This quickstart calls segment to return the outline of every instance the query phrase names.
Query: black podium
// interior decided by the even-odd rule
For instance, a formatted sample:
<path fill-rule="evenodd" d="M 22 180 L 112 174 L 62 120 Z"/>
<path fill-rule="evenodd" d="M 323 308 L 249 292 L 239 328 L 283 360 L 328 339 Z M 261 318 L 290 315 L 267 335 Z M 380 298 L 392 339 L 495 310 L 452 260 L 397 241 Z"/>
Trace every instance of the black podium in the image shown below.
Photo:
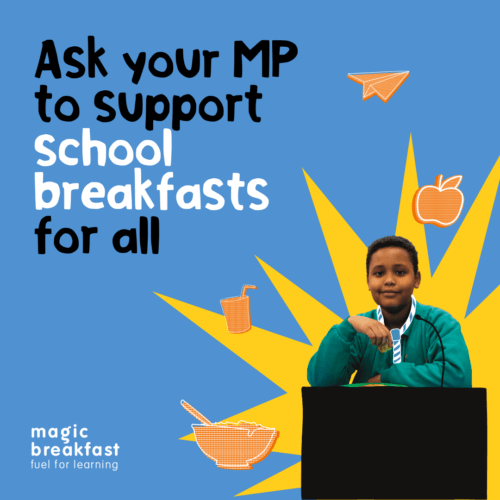
<path fill-rule="evenodd" d="M 341 387 L 313 388 L 302 388 L 303 402 L 302 468 L 302 499 L 485 499 L 487 492 L 487 428 L 486 389 L 375 387 Z"/>

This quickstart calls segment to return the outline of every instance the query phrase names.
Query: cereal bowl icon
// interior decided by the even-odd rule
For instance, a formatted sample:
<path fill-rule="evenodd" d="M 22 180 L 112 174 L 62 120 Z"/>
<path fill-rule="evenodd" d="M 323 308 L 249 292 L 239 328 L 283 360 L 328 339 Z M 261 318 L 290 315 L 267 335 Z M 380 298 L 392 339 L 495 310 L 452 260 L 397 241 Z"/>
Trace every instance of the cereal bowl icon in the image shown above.
<path fill-rule="evenodd" d="M 212 423 L 184 401 L 180 401 L 183 407 L 204 424 L 192 424 L 197 444 L 205 455 L 216 463 L 218 468 L 237 470 L 251 470 L 252 466 L 267 457 L 272 450 L 279 436 L 279 431 L 254 423 L 240 421 L 236 424 L 229 422 Z"/>

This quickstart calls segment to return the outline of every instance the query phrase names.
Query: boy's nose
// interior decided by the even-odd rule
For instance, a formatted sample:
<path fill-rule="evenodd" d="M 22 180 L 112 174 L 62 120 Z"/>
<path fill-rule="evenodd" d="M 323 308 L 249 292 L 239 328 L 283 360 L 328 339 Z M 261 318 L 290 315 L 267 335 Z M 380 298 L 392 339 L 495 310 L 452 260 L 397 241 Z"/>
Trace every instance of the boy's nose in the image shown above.
<path fill-rule="evenodd" d="M 388 284 L 393 284 L 396 282 L 391 274 L 386 274 L 386 278 L 385 282 L 386 286 Z"/>

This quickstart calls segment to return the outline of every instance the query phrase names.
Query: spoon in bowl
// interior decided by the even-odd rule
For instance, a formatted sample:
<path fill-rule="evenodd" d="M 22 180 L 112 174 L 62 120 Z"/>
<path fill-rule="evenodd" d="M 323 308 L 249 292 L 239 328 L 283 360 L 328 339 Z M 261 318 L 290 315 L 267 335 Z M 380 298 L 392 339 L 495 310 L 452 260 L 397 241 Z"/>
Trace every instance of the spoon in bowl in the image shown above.
<path fill-rule="evenodd" d="M 183 400 L 181 400 L 181 404 L 186 411 L 187 411 L 198 420 L 204 424 L 209 426 L 213 426 L 214 424 L 210 421 L 203 415 L 190 405 L 188 403 Z"/>

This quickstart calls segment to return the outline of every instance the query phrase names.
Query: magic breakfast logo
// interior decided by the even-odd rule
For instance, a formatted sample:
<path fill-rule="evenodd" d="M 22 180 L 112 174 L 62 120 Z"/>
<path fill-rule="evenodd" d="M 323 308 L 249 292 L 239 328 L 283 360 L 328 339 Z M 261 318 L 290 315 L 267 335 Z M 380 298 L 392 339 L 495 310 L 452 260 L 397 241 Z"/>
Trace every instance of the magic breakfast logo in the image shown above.
<path fill-rule="evenodd" d="M 117 116 L 128 122 L 142 122 L 148 133 L 167 123 L 171 128 L 163 128 L 163 145 L 151 140 L 144 140 L 136 146 L 120 139 L 108 145 L 92 136 L 89 128 L 83 128 L 81 138 L 56 137 L 42 132 L 35 140 L 35 149 L 39 156 L 36 164 L 44 169 L 34 173 L 35 210 L 46 211 L 60 205 L 66 211 L 78 204 L 88 209 L 143 210 L 143 205 L 165 211 L 174 203 L 181 209 L 217 211 L 226 206 L 240 212 L 246 208 L 255 211 L 266 210 L 270 200 L 263 191 L 268 182 L 261 178 L 248 179 L 234 171 L 229 178 L 221 179 L 210 176 L 193 185 L 179 185 L 171 170 L 172 132 L 186 128 L 188 122 L 197 117 L 208 123 L 223 121 L 232 122 L 243 119 L 259 124 L 262 120 L 258 104 L 264 97 L 256 84 L 249 85 L 248 91 L 237 94 L 231 93 L 230 78 L 222 96 L 209 95 L 197 100 L 192 94 L 167 96 L 163 94 L 152 95 L 117 93 L 109 88 L 98 91 L 92 101 L 82 102 L 83 98 L 72 95 L 55 95 L 48 84 L 63 77 L 70 92 L 72 82 L 83 77 L 105 79 L 108 73 L 104 47 L 97 45 L 94 36 L 88 36 L 87 47 L 71 46 L 63 50 L 52 40 L 44 40 L 35 73 L 38 90 L 34 92 L 39 117 L 43 123 L 57 121 L 65 123 L 78 121 L 81 105 L 95 108 L 97 121 L 104 124 L 113 122 Z M 144 88 L 147 84 L 142 77 L 147 74 L 156 79 L 166 79 L 175 73 L 187 79 L 210 79 L 220 68 L 217 61 L 221 55 L 218 50 L 189 51 L 179 48 L 174 53 L 158 52 L 151 54 L 142 51 L 134 58 L 128 53 L 123 54 L 121 63 L 128 67 L 128 78 L 133 84 Z M 163 163 L 168 170 L 155 187 L 144 175 L 140 167 L 135 167 L 130 184 L 107 186 L 96 180 L 83 186 L 76 182 L 54 182 L 51 169 L 54 164 L 87 167 L 92 163 L 91 150 L 97 151 L 97 164 L 126 166 L 134 161 L 147 167 Z M 242 40 L 234 42 L 233 59 L 233 78 L 241 79 L 248 64 L 261 65 L 261 78 L 279 78 L 282 65 L 294 61 L 299 51 L 293 42 L 285 40 L 262 40 L 250 48 Z M 64 254 L 72 254 L 80 248 L 82 253 L 90 253 L 91 241 L 98 238 L 98 227 L 81 226 L 81 232 L 66 228 L 52 231 L 52 217 L 44 214 L 35 230 L 38 254 L 45 254 L 47 245 Z M 137 253 L 139 239 L 141 254 L 148 253 L 149 240 L 152 254 L 159 254 L 160 222 L 158 217 L 152 216 L 149 225 L 146 217 L 140 217 L 139 238 L 136 228 L 119 230 L 112 237 L 113 249 L 119 253 Z M 253 201 L 241 203 L 240 193 L 244 192 Z"/>
<path fill-rule="evenodd" d="M 117 442 L 113 445 L 96 445 L 89 441 L 88 428 L 80 428 L 75 424 L 61 429 L 55 428 L 31 428 L 31 435 L 31 457 L 38 457 L 31 460 L 31 469 L 53 469 L 108 469 L 114 471 L 118 471 L 118 461 L 116 461 L 120 447 Z"/>

